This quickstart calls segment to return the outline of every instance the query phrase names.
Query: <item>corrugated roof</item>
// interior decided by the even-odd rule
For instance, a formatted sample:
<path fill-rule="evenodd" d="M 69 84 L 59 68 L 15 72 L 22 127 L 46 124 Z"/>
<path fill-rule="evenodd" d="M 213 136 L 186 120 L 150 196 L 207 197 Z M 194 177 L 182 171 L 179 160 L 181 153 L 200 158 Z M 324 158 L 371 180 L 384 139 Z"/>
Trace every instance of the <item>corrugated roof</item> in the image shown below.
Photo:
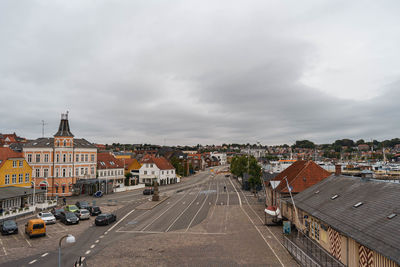
<path fill-rule="evenodd" d="M 391 219 L 387 218 L 390 214 L 396 214 L 400 215 L 400 184 L 379 181 L 356 177 L 342 176 L 331 175 L 331 176 L 298 194 L 293 198 L 298 208 L 307 212 L 347 236 L 351 237 L 359 243 L 379 253 L 400 264 L 400 216 L 396 216 Z M 353 206 L 359 202 L 363 203 L 357 207 Z M 333 195 L 338 195 L 336 198 L 332 199 Z"/>

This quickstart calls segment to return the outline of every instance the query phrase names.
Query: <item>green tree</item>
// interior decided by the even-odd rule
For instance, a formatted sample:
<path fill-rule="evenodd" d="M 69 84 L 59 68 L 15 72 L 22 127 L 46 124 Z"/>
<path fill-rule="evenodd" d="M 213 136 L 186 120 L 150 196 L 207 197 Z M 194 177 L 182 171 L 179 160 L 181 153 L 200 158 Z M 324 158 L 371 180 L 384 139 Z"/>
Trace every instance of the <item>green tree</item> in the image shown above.
<path fill-rule="evenodd" d="M 126 173 L 125 176 L 125 185 L 128 186 L 130 185 L 130 178 L 134 177 L 133 176 L 133 174 L 129 172 L 130 173 Z"/>
<path fill-rule="evenodd" d="M 315 148 L 315 144 L 311 141 L 307 140 L 299 140 L 301 141 L 296 141 L 296 142 L 293 146 L 293 148 L 309 148 L 311 149 Z"/>

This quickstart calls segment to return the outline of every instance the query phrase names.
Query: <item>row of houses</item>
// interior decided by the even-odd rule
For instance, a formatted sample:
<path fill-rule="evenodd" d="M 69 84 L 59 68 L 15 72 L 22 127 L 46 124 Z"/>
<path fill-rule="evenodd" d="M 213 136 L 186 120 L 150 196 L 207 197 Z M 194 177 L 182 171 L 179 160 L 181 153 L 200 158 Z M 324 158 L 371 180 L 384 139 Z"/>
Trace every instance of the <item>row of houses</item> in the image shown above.
<path fill-rule="evenodd" d="M 291 245 L 286 246 L 292 253 L 295 246 L 296 252 L 292 255 L 301 262 L 303 258 L 299 257 L 299 250 L 312 261 L 321 266 L 385 266 L 400 266 L 400 184 L 372 179 L 367 175 L 360 177 L 346 176 L 341 173 L 341 167 L 337 165 L 334 175 L 328 172 L 312 161 L 297 161 L 276 176 L 265 182 L 267 213 L 277 215 L 283 219 L 291 222 L 295 232 L 285 238 Z"/>

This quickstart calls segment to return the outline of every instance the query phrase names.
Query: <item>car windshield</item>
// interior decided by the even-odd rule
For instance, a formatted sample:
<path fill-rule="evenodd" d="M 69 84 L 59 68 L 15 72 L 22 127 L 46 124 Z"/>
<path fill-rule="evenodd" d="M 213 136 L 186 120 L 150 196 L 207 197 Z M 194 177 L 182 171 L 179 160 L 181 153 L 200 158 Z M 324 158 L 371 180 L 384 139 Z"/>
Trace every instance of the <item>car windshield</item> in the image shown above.
<path fill-rule="evenodd" d="M 74 213 L 66 213 L 66 218 L 71 219 L 71 218 L 75 218 L 76 217 Z"/>
<path fill-rule="evenodd" d="M 58 213 L 65 211 L 62 209 L 56 209 L 55 212 Z"/>
<path fill-rule="evenodd" d="M 101 214 L 97 217 L 99 218 L 103 218 L 107 217 L 107 214 Z"/>
<path fill-rule="evenodd" d="M 95 211 L 98 211 L 99 209 L 99 207 L 93 207 L 94 212 Z"/>
<path fill-rule="evenodd" d="M 73 205 L 71 205 L 68 207 L 70 210 L 74 210 L 78 209 L 77 206 Z"/>
<path fill-rule="evenodd" d="M 13 221 L 12 221 L 8 220 L 10 221 L 5 221 L 3 224 L 3 225 L 8 227 L 12 226 L 16 226 L 16 223 Z"/>
<path fill-rule="evenodd" d="M 86 210 L 81 210 L 81 213 L 84 214 L 88 214 L 90 212 Z"/>
<path fill-rule="evenodd" d="M 52 217 L 54 216 L 50 213 L 42 213 L 41 217 Z"/>

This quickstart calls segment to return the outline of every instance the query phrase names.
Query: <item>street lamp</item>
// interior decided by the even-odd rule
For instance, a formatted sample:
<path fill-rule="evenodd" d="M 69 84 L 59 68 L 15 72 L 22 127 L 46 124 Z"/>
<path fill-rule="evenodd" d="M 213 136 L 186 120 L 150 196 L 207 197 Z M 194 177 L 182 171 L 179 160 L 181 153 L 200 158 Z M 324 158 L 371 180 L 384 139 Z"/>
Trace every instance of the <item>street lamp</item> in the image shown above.
<path fill-rule="evenodd" d="M 63 239 L 66 238 L 66 243 L 72 244 L 70 243 L 75 243 L 75 241 L 76 241 L 74 236 L 70 234 L 69 234 L 67 235 L 66 235 L 60 238 L 59 243 L 59 253 L 58 266 L 61 267 L 61 244 Z"/>

